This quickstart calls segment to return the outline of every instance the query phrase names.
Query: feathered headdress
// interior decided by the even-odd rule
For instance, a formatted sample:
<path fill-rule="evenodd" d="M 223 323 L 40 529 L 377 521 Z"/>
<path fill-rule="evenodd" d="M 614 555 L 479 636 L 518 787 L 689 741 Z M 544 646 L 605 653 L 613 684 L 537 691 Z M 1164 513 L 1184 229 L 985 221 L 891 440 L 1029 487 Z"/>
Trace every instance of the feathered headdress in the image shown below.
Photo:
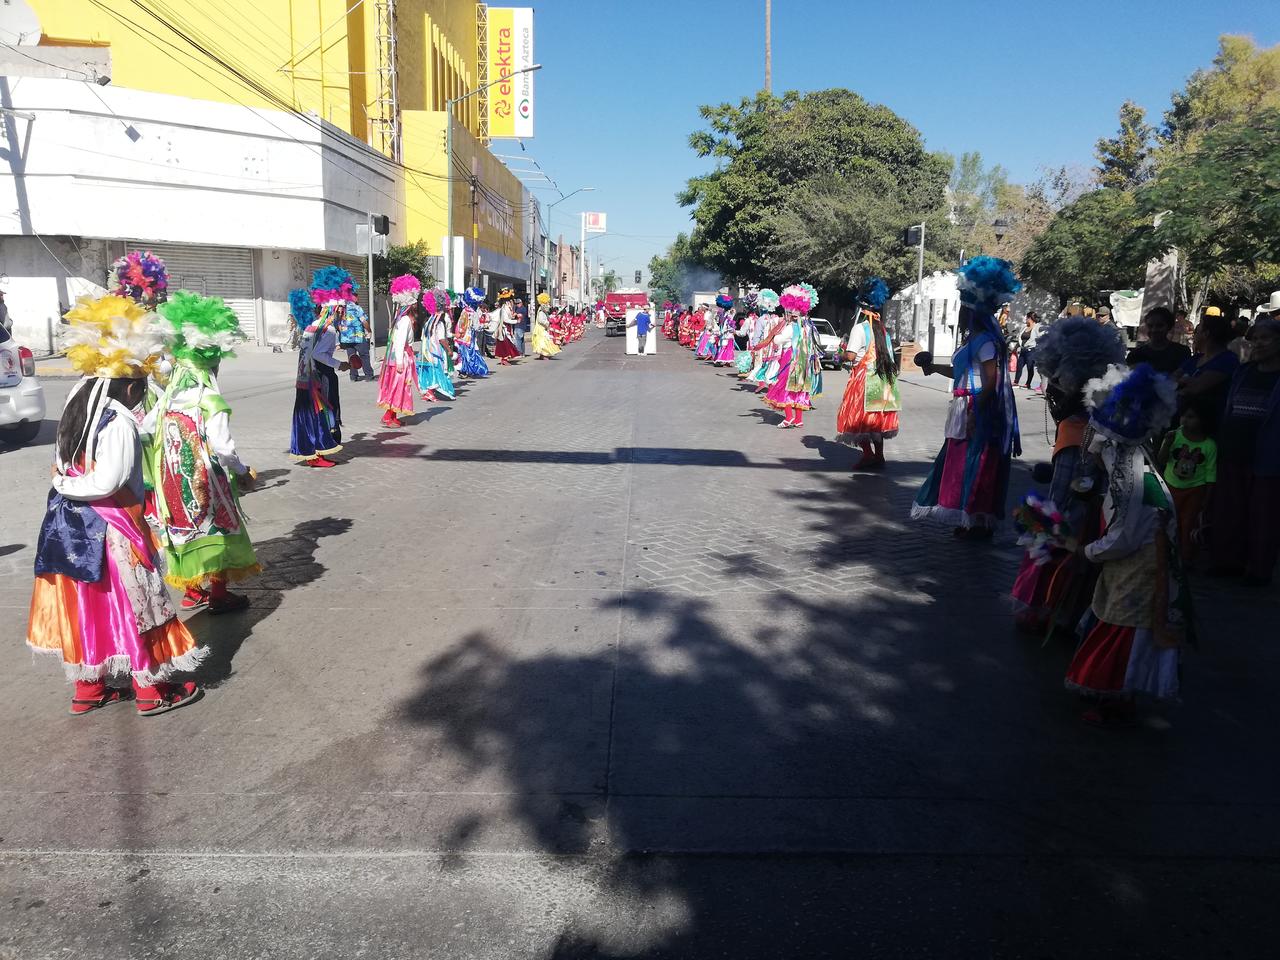
<path fill-rule="evenodd" d="M 359 287 L 349 272 L 341 267 L 330 265 L 314 271 L 311 292 L 312 299 L 318 305 L 337 302 L 355 302 Z"/>
<path fill-rule="evenodd" d="M 111 267 L 117 280 L 113 295 L 128 298 L 144 306 L 153 307 L 167 298 L 168 277 L 165 262 L 150 251 L 133 251 L 117 259 Z"/>
<path fill-rule="evenodd" d="M 437 298 L 438 295 L 443 295 L 444 291 L 432 289 L 426 292 L 422 297 L 422 304 L 425 311 L 428 316 L 433 316 L 442 309 Z"/>
<path fill-rule="evenodd" d="M 465 305 L 474 309 L 484 300 L 486 293 L 483 288 L 473 286 L 466 288 L 462 296 Z"/>
<path fill-rule="evenodd" d="M 417 301 L 421 294 L 421 282 L 417 277 L 411 274 L 405 274 L 396 277 L 391 280 L 389 287 L 392 303 L 399 307 L 405 307 Z"/>
<path fill-rule="evenodd" d="M 887 283 L 883 278 L 873 277 L 864 281 L 859 289 L 856 297 L 857 303 L 865 309 L 877 313 L 881 311 L 885 302 L 889 299 L 891 292 Z"/>
<path fill-rule="evenodd" d="M 235 314 L 219 297 L 206 297 L 185 291 L 178 291 L 173 298 L 159 308 L 159 313 L 174 329 L 172 352 L 176 359 L 188 361 L 200 367 L 212 367 L 224 357 L 232 355 L 236 344 L 246 339 Z"/>
<path fill-rule="evenodd" d="M 794 284 L 785 287 L 778 301 L 785 311 L 794 311 L 806 315 L 812 308 L 812 302 L 808 291 L 804 285 Z"/>
<path fill-rule="evenodd" d="M 723 309 L 728 309 L 732 307 L 734 302 L 733 297 L 727 294 L 718 294 L 715 302 L 717 306 Z"/>
<path fill-rule="evenodd" d="M 819 303 L 819 297 L 818 292 L 814 286 L 806 282 L 803 282 L 797 285 L 805 290 L 809 297 L 809 310 L 816 309 Z"/>
<path fill-rule="evenodd" d="M 295 322 L 300 329 L 304 329 L 314 321 L 316 316 L 316 305 L 309 290 L 304 288 L 295 288 L 290 291 L 288 296 L 291 314 Z"/>
<path fill-rule="evenodd" d="M 1086 383 L 1084 389 L 1085 402 L 1091 411 L 1090 424 L 1098 432 L 1118 443 L 1127 444 L 1142 443 L 1169 425 L 1177 408 L 1176 385 L 1172 379 L 1156 372 L 1149 364 L 1143 363 L 1130 370 L 1121 365 L 1112 366 L 1105 374 Z"/>
<path fill-rule="evenodd" d="M 767 312 L 772 312 L 777 309 L 780 303 L 780 298 L 778 293 L 768 287 L 759 291 L 758 298 L 758 303 L 761 309 Z"/>
<path fill-rule="evenodd" d="M 500 291 L 497 298 L 498 304 L 514 298 L 514 290 L 510 287 L 503 287 Z"/>
<path fill-rule="evenodd" d="M 1087 382 L 1103 376 L 1112 365 L 1123 363 L 1126 355 L 1126 345 L 1118 328 L 1114 324 L 1103 325 L 1090 318 L 1080 317 L 1068 317 L 1054 322 L 1037 339 L 1035 349 L 1035 363 L 1047 379 L 1054 381 L 1066 394 L 1079 395 Z"/>
<path fill-rule="evenodd" d="M 545 306 L 549 304 L 551 299 L 548 293 L 544 291 L 538 294 L 537 298 L 537 302 L 541 305 Z"/>
<path fill-rule="evenodd" d="M 127 297 L 108 295 L 96 298 L 82 296 L 64 316 L 69 325 L 62 338 L 62 345 L 73 368 L 87 377 L 142 379 L 157 369 L 170 345 L 170 329 L 152 313 Z"/>
<path fill-rule="evenodd" d="M 972 258 L 958 269 L 958 286 L 962 302 L 974 306 L 986 307 L 993 310 L 1010 301 L 1023 286 L 1014 274 L 1012 264 L 1008 261 L 995 257 L 983 255 Z"/>

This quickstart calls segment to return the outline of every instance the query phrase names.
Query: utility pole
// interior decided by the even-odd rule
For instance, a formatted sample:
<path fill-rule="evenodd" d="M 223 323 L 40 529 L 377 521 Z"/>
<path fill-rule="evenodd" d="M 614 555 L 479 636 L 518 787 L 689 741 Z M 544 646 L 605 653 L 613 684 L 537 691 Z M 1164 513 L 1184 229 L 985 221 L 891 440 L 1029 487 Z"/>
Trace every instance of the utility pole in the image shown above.
<path fill-rule="evenodd" d="M 478 217 L 478 159 L 473 156 L 471 162 L 471 199 L 472 231 L 471 286 L 479 286 L 479 240 Z"/>
<path fill-rule="evenodd" d="M 772 93 L 772 59 L 771 26 L 772 18 L 771 14 L 772 0 L 765 0 L 765 74 L 764 89 L 766 93 Z"/>
<path fill-rule="evenodd" d="M 585 255 L 585 212 L 580 213 L 580 235 L 579 258 L 579 298 L 581 304 L 586 302 L 585 294 L 586 278 Z"/>
<path fill-rule="evenodd" d="M 533 309 L 536 303 L 538 250 L 537 244 L 538 230 L 538 208 L 537 201 L 530 191 L 529 195 L 531 200 L 529 243 L 528 247 L 530 255 L 530 280 L 527 293 L 528 308 L 530 319 L 533 315 Z"/>

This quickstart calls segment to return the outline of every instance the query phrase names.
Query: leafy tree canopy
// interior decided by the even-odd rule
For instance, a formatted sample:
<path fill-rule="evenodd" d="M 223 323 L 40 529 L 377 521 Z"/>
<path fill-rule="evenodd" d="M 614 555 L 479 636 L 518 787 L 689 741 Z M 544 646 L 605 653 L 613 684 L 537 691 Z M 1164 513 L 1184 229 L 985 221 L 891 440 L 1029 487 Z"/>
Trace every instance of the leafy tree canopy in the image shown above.
<path fill-rule="evenodd" d="M 1252 267 L 1259 263 L 1280 263 L 1280 109 L 1268 109 L 1241 120 L 1224 122 L 1205 132 L 1195 148 L 1187 150 L 1163 164 L 1154 180 L 1137 192 L 1137 209 L 1143 225 L 1128 238 L 1129 256 L 1143 259 L 1163 255 L 1170 247 L 1180 249 L 1202 276 L 1211 277 L 1224 269 Z"/>
<path fill-rule="evenodd" d="M 407 274 L 415 275 L 426 289 L 436 283 L 430 268 L 429 248 L 426 241 L 420 240 L 411 244 L 388 246 L 386 257 L 374 255 L 374 289 L 380 296 L 388 293 L 390 278 Z"/>
<path fill-rule="evenodd" d="M 810 228 L 815 198 L 841 196 L 844 207 L 876 217 L 883 230 L 896 218 L 890 236 L 897 237 L 903 227 L 945 210 L 945 190 L 950 174 L 949 158 L 926 151 L 918 131 L 884 106 L 871 104 L 850 90 L 832 89 L 803 95 L 791 91 L 778 98 L 765 92 L 739 103 L 699 108 L 708 128 L 691 134 L 690 144 L 699 156 L 718 160 L 714 171 L 691 179 L 677 199 L 693 209 L 694 230 L 689 242 L 693 257 L 732 280 L 778 282 L 822 270 L 844 277 L 844 285 L 854 285 L 862 278 L 848 275 L 853 263 L 889 273 L 894 262 L 878 263 L 868 247 L 850 254 L 829 243 L 846 239 L 838 230 L 821 229 L 829 244 L 818 247 L 805 243 L 796 231 Z M 842 259 L 846 267 L 833 271 L 822 265 L 830 258 Z M 879 204 L 867 192 L 879 192 Z"/>
<path fill-rule="evenodd" d="M 1145 109 L 1133 102 L 1126 100 L 1119 109 L 1119 129 L 1116 137 L 1099 139 L 1096 143 L 1094 154 L 1098 161 L 1097 176 L 1099 185 L 1105 188 L 1132 189 L 1147 181 L 1151 177 L 1152 153 L 1155 130 L 1146 120 Z"/>
<path fill-rule="evenodd" d="M 1165 144 L 1178 148 L 1193 147 L 1198 139 L 1218 124 L 1242 119 L 1266 109 L 1280 109 L 1280 45 L 1261 50 L 1252 39 L 1244 36 L 1225 35 L 1219 38 L 1219 50 L 1210 68 L 1196 71 L 1188 80 L 1183 89 L 1173 94 L 1170 108 L 1165 112 L 1161 138 Z"/>
<path fill-rule="evenodd" d="M 1113 188 L 1104 188 L 1085 194 L 1059 211 L 1045 231 L 1032 242 L 1022 263 L 1023 275 L 1038 285 L 1063 297 L 1080 296 L 1093 300 L 1099 291 L 1130 288 L 1141 285 L 1143 276 L 1142 260 L 1123 259 L 1118 252 L 1119 241 L 1132 232 L 1138 219 L 1134 194 Z"/>

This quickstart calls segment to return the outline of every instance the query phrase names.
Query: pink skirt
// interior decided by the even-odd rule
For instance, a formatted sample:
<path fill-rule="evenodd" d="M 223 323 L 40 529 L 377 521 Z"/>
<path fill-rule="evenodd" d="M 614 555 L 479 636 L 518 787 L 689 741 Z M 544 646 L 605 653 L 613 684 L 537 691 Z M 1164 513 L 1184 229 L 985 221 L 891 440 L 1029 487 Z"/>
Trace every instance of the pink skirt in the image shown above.
<path fill-rule="evenodd" d="M 735 361 L 735 350 L 734 341 L 731 336 L 719 349 L 715 357 L 715 362 L 718 364 L 722 363 L 731 364 Z"/>
<path fill-rule="evenodd" d="M 413 413 L 413 400 L 416 383 L 416 365 L 411 354 L 406 354 L 407 365 L 401 368 L 391 364 L 385 365 L 380 378 L 379 389 L 378 406 L 388 410 L 397 415 Z"/>
<path fill-rule="evenodd" d="M 795 409 L 807 410 L 812 408 L 810 391 L 792 391 L 787 388 L 793 352 L 788 346 L 784 351 L 781 357 L 776 378 L 764 398 L 765 403 L 774 408 L 782 410 Z"/>

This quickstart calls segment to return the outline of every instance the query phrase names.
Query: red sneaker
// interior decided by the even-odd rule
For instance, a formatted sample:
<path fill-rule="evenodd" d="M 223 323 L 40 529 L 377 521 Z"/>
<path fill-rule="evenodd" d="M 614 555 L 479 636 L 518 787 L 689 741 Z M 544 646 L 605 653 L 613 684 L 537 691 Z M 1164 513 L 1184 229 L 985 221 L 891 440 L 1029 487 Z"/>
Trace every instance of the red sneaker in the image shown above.
<path fill-rule="evenodd" d="M 336 464 L 332 461 L 327 460 L 326 458 L 318 456 L 303 462 L 306 466 L 316 468 L 326 468 L 335 466 Z"/>

